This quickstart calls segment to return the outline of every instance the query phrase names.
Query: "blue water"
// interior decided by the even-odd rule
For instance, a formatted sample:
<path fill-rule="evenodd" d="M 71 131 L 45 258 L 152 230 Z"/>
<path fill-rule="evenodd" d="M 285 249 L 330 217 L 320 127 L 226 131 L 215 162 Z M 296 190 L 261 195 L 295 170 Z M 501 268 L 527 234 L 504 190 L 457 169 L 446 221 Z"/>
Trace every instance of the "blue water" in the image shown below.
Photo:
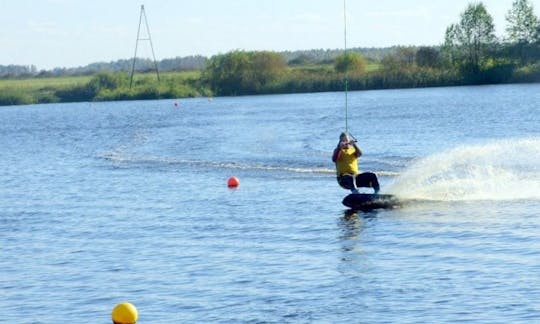
<path fill-rule="evenodd" d="M 340 203 L 347 192 L 337 187 L 330 155 L 344 126 L 344 93 L 333 93 L 176 100 L 133 102 L 56 104 L 0 108 L 0 323 L 110 323 L 110 312 L 118 302 L 129 301 L 139 309 L 139 323 L 433 323 L 466 321 L 484 323 L 540 322 L 540 84 L 352 92 L 349 96 L 349 127 L 362 149 L 361 169 L 379 174 L 383 192 L 396 194 L 406 203 L 399 209 L 352 213 Z M 240 178 L 240 186 L 233 191 L 225 185 L 231 175 Z"/>

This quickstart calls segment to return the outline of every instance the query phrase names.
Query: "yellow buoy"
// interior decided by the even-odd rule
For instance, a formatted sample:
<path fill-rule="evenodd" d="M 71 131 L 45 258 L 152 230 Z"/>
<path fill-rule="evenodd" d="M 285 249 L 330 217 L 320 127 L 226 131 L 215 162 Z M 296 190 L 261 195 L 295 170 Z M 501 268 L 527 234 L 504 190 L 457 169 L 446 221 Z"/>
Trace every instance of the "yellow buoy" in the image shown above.
<path fill-rule="evenodd" d="M 128 302 L 117 304 L 114 308 L 112 312 L 112 319 L 114 324 L 135 324 L 138 318 L 138 314 L 137 310 L 134 305 Z"/>

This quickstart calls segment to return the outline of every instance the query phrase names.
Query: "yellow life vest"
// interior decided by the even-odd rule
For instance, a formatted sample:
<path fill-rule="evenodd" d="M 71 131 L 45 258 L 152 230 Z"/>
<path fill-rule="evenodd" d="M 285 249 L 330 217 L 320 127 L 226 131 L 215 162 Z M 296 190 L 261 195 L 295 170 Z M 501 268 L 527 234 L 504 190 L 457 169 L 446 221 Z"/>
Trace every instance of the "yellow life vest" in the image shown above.
<path fill-rule="evenodd" d="M 356 149 L 353 147 L 350 147 L 342 149 L 341 150 L 339 159 L 337 159 L 336 164 L 336 170 L 338 176 L 346 174 L 358 174 L 359 172 L 358 166 Z"/>

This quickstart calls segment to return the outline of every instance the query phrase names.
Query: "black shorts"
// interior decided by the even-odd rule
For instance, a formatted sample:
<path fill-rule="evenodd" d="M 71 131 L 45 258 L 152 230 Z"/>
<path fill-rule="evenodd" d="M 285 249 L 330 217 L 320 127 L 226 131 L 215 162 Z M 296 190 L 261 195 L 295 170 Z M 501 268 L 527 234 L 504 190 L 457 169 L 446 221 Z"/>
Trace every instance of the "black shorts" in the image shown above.
<path fill-rule="evenodd" d="M 353 182 L 354 180 L 356 184 L 356 188 L 365 187 L 369 187 L 373 188 L 378 191 L 380 187 L 377 177 L 374 173 L 370 172 L 365 172 L 360 174 L 355 175 L 351 175 L 347 174 L 338 176 L 337 180 L 340 186 L 346 189 L 351 190 L 355 188 Z"/>

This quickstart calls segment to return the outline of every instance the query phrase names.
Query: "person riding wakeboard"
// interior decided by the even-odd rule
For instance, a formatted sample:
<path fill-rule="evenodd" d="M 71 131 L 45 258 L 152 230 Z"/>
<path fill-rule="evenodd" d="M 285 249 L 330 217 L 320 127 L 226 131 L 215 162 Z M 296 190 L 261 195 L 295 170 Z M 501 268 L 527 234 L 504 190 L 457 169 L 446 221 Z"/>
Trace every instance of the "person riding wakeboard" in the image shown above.
<path fill-rule="evenodd" d="M 376 194 L 380 191 L 380 186 L 376 175 L 371 172 L 367 172 L 359 173 L 358 158 L 363 154 L 357 145 L 356 140 L 351 139 L 351 137 L 348 133 L 344 132 L 340 134 L 338 146 L 333 151 L 332 161 L 336 164 L 337 182 L 343 188 L 349 190 L 353 193 L 359 193 L 358 188 L 363 187 L 370 187 L 374 189 L 374 193 Z"/>

